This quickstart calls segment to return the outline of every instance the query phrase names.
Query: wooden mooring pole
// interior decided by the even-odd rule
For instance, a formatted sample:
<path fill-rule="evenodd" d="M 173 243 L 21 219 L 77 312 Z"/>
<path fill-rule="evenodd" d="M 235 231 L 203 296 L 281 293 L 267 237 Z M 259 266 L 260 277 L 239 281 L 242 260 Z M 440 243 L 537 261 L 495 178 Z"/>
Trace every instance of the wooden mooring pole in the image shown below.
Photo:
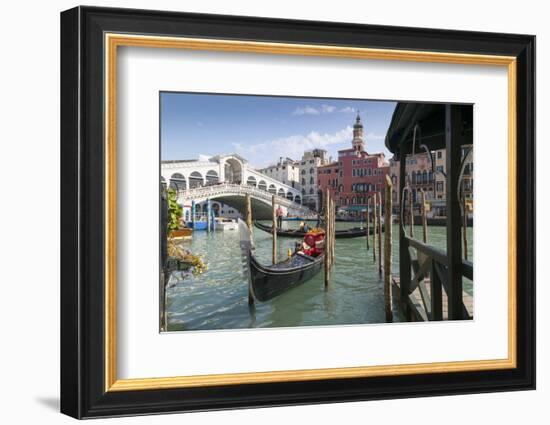
<path fill-rule="evenodd" d="M 413 202 L 412 189 L 409 185 L 408 199 L 410 216 L 410 237 L 414 239 L 414 217 Z"/>
<path fill-rule="evenodd" d="M 423 238 L 423 242 L 427 244 L 428 236 L 427 219 L 426 202 L 425 191 L 421 188 L 422 214 Z"/>
<path fill-rule="evenodd" d="M 379 275 L 382 276 L 382 203 L 381 192 L 378 192 L 378 259 Z"/>
<path fill-rule="evenodd" d="M 209 198 L 206 203 L 207 217 L 207 233 L 209 234 L 211 231 L 211 202 Z"/>
<path fill-rule="evenodd" d="M 335 253 L 335 233 L 336 229 L 335 220 L 335 207 L 334 200 L 331 196 L 330 200 L 331 208 L 330 207 L 331 221 L 331 260 L 330 265 L 332 269 L 332 267 L 334 263 Z"/>
<path fill-rule="evenodd" d="M 369 196 L 367 199 L 366 222 L 366 232 L 367 238 L 366 236 L 367 252 L 370 248 L 370 209 L 371 199 Z"/>
<path fill-rule="evenodd" d="M 466 207 L 466 201 L 465 196 L 462 201 L 463 219 L 463 254 L 465 260 L 468 260 L 468 246 L 467 235 L 468 213 Z"/>
<path fill-rule="evenodd" d="M 329 189 L 327 187 L 326 192 L 324 205 L 325 213 L 325 232 L 324 249 L 325 253 L 324 264 L 324 284 L 326 289 L 329 284 L 331 272 L 332 263 L 332 259 L 334 251 L 334 246 L 333 248 L 334 240 L 334 234 L 333 229 L 334 225 L 332 209 L 332 202 Z"/>
<path fill-rule="evenodd" d="M 391 275 L 392 259 L 392 227 L 391 223 L 392 209 L 392 182 L 390 177 L 386 175 L 385 200 L 385 224 L 384 235 L 385 239 L 384 244 L 384 288 L 385 310 L 386 322 L 393 322 L 392 301 Z"/>
<path fill-rule="evenodd" d="M 252 214 L 251 203 L 251 199 L 249 194 L 245 194 L 246 214 L 245 218 L 250 238 L 251 247 L 252 249 L 253 241 Z M 253 307 L 254 303 L 254 298 L 250 282 L 249 281 L 248 290 L 248 305 Z"/>
<path fill-rule="evenodd" d="M 272 195 L 272 263 L 274 266 L 277 262 L 277 226 L 276 205 L 276 199 L 275 195 Z"/>
<path fill-rule="evenodd" d="M 376 192 L 373 196 L 373 233 L 372 237 L 373 255 L 373 262 L 376 263 L 376 249 L 377 227 L 377 199 Z"/>

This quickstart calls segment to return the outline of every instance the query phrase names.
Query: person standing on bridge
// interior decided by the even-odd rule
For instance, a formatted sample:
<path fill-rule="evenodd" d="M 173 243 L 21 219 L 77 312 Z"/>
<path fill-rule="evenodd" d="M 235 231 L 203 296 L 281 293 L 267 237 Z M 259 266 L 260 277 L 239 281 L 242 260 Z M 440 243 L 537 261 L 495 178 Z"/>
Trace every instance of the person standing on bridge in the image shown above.
<path fill-rule="evenodd" d="M 279 206 L 276 211 L 277 222 L 277 226 L 278 228 L 282 228 L 282 226 L 283 210 L 280 205 Z"/>

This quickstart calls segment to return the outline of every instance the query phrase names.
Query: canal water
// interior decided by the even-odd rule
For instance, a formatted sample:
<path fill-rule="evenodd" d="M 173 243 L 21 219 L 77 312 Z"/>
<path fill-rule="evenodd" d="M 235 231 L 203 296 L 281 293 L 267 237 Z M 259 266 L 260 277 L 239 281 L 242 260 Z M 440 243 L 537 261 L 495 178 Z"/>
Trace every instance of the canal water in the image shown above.
<path fill-rule="evenodd" d="M 323 271 L 309 281 L 267 302 L 255 304 L 255 308 L 251 310 L 248 305 L 247 279 L 242 270 L 238 231 L 216 231 L 209 234 L 205 231 L 196 231 L 192 240 L 184 243 L 184 247 L 194 253 L 202 256 L 208 267 L 207 272 L 196 276 L 178 272 L 172 274 L 167 291 L 168 331 L 231 329 L 248 328 L 381 323 L 385 321 L 383 290 L 383 281 L 378 272 L 378 263 L 373 263 L 372 242 L 371 236 L 371 251 L 366 251 L 366 237 L 336 240 L 335 261 L 330 286 L 325 291 Z M 265 264 L 271 264 L 271 235 L 254 227 L 254 239 L 256 247 L 256 256 Z M 428 242 L 445 250 L 446 239 L 444 227 L 429 226 Z M 278 237 L 278 258 L 282 261 L 298 239 Z M 393 273 L 398 274 L 398 225 L 393 225 Z M 467 230 L 469 258 L 472 259 L 472 227 Z M 337 222 L 337 229 L 356 227 L 358 223 L 345 223 Z M 472 295 L 472 282 L 464 278 L 464 290 Z M 299 226 L 297 221 L 285 221 L 282 226 L 292 228 Z M 414 229 L 416 238 L 421 239 L 422 228 L 416 225 Z M 399 321 L 398 312 L 394 311 L 394 320 Z"/>

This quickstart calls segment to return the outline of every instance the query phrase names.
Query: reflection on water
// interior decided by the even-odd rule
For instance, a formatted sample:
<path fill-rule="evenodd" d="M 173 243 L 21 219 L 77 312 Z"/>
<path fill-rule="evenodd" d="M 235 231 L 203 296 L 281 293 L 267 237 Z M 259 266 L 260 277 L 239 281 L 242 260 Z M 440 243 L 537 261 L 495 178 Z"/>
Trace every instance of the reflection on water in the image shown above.
<path fill-rule="evenodd" d="M 378 266 L 373 261 L 372 250 L 366 251 L 366 238 L 342 239 L 336 241 L 335 263 L 329 288 L 325 291 L 323 271 L 309 281 L 265 303 L 256 303 L 252 311 L 248 305 L 247 280 L 242 270 L 238 231 L 212 232 L 199 231 L 194 233 L 192 240 L 183 245 L 196 254 L 203 255 L 209 269 L 203 274 L 198 276 L 175 274 L 171 278 L 167 292 L 168 331 L 302 326 L 380 323 L 385 321 L 383 293 L 383 281 L 378 273 Z M 257 257 L 266 264 L 271 263 L 271 235 L 255 228 L 254 235 Z M 429 243 L 445 250 L 445 227 L 429 227 Z M 283 260 L 297 239 L 279 237 L 278 242 L 278 259 Z M 393 272 L 398 274 L 398 226 L 393 225 Z M 468 232 L 469 258 L 472 259 L 472 228 Z M 357 226 L 353 223 L 337 223 L 337 230 Z M 465 290 L 471 294 L 472 283 L 465 280 Z M 415 236 L 420 239 L 422 228 L 415 225 Z M 284 222 L 284 226 L 296 228 L 297 222 Z"/>

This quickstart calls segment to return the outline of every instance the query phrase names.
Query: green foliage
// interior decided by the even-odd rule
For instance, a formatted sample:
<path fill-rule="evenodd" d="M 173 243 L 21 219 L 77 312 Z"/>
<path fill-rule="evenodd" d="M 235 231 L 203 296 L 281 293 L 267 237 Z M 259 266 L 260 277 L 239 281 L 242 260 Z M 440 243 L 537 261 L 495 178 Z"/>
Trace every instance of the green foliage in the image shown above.
<path fill-rule="evenodd" d="M 176 191 L 172 189 L 168 189 L 168 230 L 171 231 L 179 229 L 180 225 L 180 220 L 183 214 L 183 209 L 177 202 L 177 196 Z"/>

